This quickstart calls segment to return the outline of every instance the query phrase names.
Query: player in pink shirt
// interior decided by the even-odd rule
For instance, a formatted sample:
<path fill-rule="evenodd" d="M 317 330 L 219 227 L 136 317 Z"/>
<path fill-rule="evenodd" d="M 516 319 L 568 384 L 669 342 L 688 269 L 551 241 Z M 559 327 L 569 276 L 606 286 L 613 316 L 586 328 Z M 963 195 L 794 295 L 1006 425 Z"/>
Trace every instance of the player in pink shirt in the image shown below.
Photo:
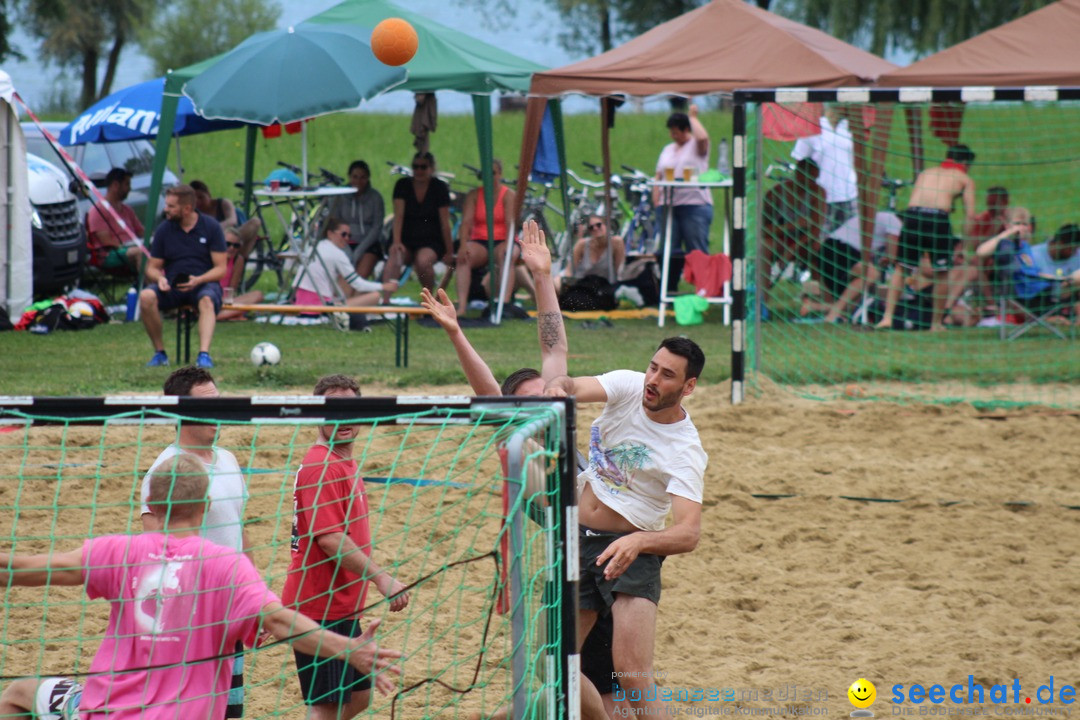
<path fill-rule="evenodd" d="M 233 652 L 237 641 L 252 648 L 262 628 L 279 640 L 290 640 L 296 649 L 323 657 L 341 657 L 363 674 L 373 673 L 374 686 L 386 694 L 394 689 L 399 651 L 379 648 L 374 641 L 375 620 L 360 637 L 350 638 L 325 630 L 301 613 L 284 608 L 245 555 L 200 538 L 200 530 L 207 505 L 208 478 L 201 462 L 187 453 L 152 474 L 148 504 L 165 531 L 89 538 L 80 549 L 47 555 L 23 556 L 0 553 L 0 581 L 13 585 L 85 585 L 89 599 L 106 598 L 111 604 L 109 627 L 82 686 L 71 678 L 28 678 L 12 682 L 0 696 L 0 716 L 91 720 L 108 716 L 109 720 L 223 718 L 228 700 Z"/>

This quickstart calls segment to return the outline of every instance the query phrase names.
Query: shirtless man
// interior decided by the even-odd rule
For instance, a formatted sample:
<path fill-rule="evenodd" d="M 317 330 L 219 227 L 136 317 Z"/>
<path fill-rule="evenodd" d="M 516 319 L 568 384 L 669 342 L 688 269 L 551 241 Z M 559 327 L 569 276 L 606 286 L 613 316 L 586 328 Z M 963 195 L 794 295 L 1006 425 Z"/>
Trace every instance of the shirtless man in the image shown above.
<path fill-rule="evenodd" d="M 904 270 L 916 271 L 934 279 L 933 306 L 930 331 L 944 331 L 943 319 L 948 293 L 948 277 L 957 240 L 953 237 L 949 217 L 956 197 L 962 197 L 965 214 L 965 229 L 969 234 L 976 219 L 975 206 L 975 182 L 966 174 L 976 155 L 965 145 L 954 145 L 948 149 L 946 159 L 940 166 L 927 169 L 920 173 L 912 190 L 908 209 L 901 214 L 904 224 L 897 247 L 891 242 L 882 261 L 883 268 L 896 263 L 897 268 L 889 282 L 885 312 L 877 328 L 891 328 L 896 305 L 904 282 Z"/>

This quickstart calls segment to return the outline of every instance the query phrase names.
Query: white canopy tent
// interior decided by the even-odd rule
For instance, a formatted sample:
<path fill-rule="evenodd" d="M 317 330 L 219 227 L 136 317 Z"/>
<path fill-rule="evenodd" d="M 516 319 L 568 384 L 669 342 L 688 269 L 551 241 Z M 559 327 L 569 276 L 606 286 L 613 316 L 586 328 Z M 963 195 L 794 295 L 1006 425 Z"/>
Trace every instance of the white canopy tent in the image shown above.
<path fill-rule="evenodd" d="M 0 187 L 7 190 L 0 194 L 0 227 L 4 228 L 0 249 L 0 306 L 5 308 L 12 322 L 16 322 L 33 299 L 33 274 L 31 224 L 31 212 L 25 140 L 14 105 L 14 88 L 9 75 L 0 69 Z"/>

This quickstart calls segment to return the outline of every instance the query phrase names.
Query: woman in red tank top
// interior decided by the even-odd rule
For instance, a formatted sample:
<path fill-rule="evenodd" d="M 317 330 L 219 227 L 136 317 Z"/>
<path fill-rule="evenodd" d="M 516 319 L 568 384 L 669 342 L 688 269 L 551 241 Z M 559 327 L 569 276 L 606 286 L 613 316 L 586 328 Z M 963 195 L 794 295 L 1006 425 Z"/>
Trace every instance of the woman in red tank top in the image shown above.
<path fill-rule="evenodd" d="M 456 268 L 458 296 L 457 311 L 460 317 L 466 314 L 473 269 L 488 266 L 488 240 L 485 199 L 482 187 L 469 192 L 464 203 L 463 218 L 459 232 L 460 244 Z M 492 165 L 494 184 L 497 189 L 497 198 L 494 210 L 494 229 L 495 261 L 497 272 L 501 272 L 507 246 L 506 240 L 515 199 L 514 191 L 502 184 L 502 165 L 500 160 L 494 159 Z M 509 304 L 513 284 L 512 279 L 504 290 L 505 301 Z"/>

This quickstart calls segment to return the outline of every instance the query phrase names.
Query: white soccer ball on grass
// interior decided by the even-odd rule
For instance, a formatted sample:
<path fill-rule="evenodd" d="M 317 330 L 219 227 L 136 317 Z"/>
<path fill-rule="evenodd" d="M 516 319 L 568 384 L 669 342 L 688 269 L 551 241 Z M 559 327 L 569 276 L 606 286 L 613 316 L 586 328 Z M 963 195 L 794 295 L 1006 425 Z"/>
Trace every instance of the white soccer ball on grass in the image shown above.
<path fill-rule="evenodd" d="M 267 342 L 260 342 L 251 350 L 250 357 L 253 364 L 258 367 L 264 366 L 277 365 L 281 359 L 281 352 L 274 344 Z"/>

